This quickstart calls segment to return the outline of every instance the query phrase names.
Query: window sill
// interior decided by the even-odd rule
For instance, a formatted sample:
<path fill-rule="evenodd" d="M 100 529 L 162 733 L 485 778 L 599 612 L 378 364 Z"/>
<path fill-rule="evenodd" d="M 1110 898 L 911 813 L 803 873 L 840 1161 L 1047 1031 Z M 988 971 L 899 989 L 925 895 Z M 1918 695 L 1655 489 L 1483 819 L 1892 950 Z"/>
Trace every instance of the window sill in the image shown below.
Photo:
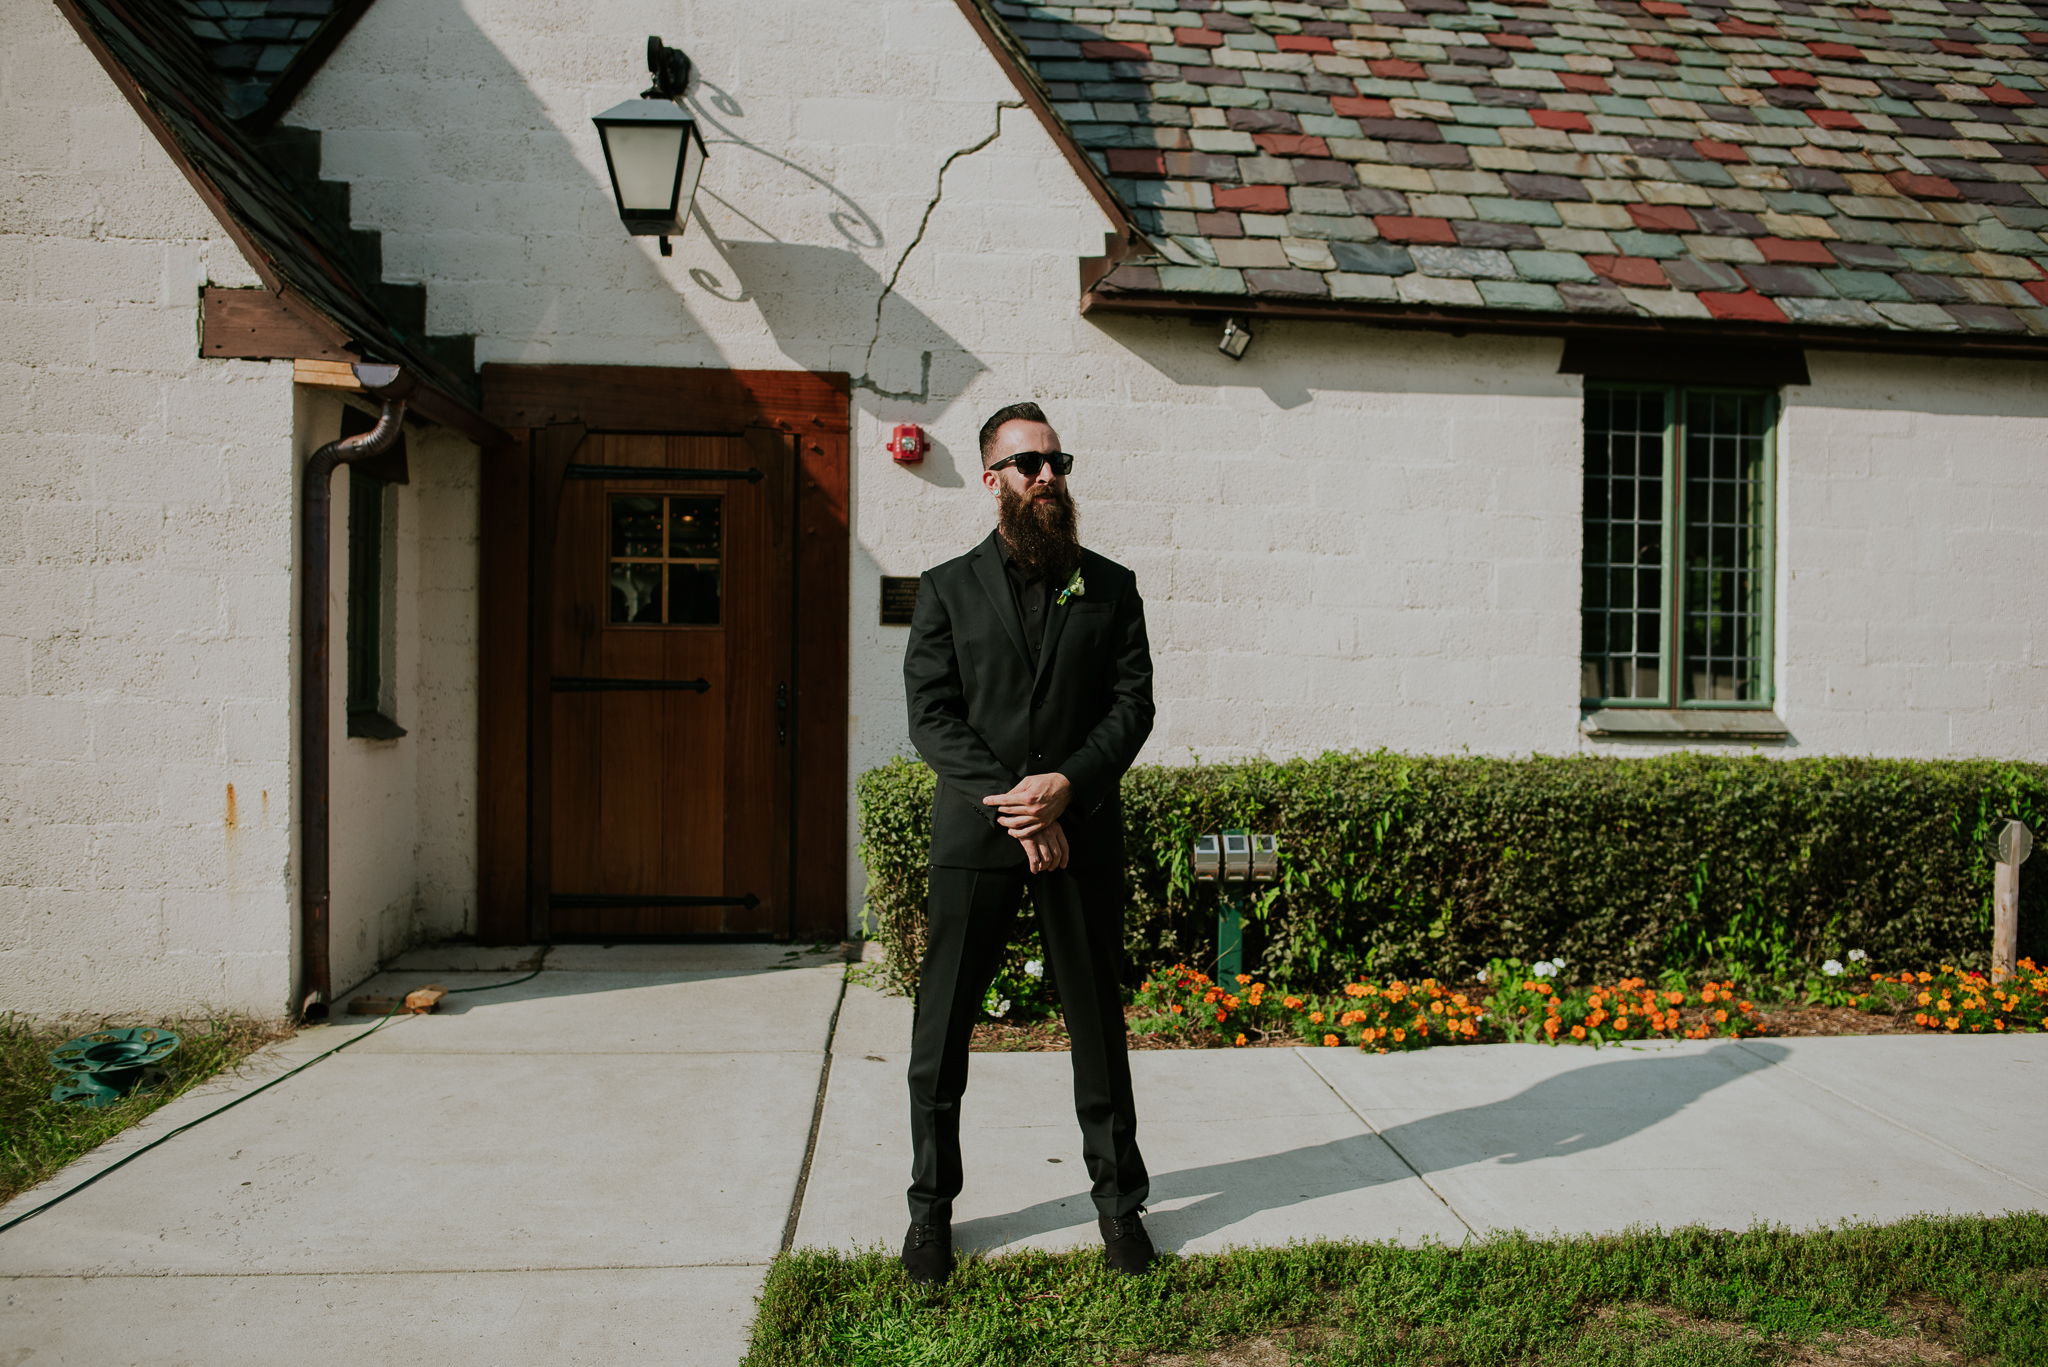
<path fill-rule="evenodd" d="M 1597 709 L 1582 718 L 1581 729 L 1588 737 L 1626 739 L 1714 739 L 1761 742 L 1784 742 L 1790 738 L 1789 728 L 1770 710 L 1612 708 Z"/>
<path fill-rule="evenodd" d="M 347 714 L 347 735 L 352 738 L 361 738 L 373 740 L 394 740 L 405 736 L 408 731 L 393 720 L 375 711 L 352 711 Z"/>

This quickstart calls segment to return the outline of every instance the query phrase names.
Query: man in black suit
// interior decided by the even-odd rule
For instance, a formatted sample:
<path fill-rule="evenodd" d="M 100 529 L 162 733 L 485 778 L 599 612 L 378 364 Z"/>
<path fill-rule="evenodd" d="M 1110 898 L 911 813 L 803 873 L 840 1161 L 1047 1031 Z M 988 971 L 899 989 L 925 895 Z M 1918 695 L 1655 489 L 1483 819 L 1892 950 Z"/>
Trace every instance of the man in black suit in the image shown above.
<path fill-rule="evenodd" d="M 1152 729 L 1152 669 L 1140 596 L 1131 571 L 1080 547 L 1065 477 L 1073 464 L 1037 404 L 1019 403 L 996 412 L 980 430 L 984 485 L 997 499 L 998 528 L 973 550 L 922 575 L 904 664 L 911 739 L 938 778 L 932 823 L 928 944 L 918 993 L 910 1069 L 913 1170 L 903 1262 L 914 1282 L 942 1283 L 951 1272 L 951 1206 L 962 1185 L 958 1111 L 967 1080 L 970 1034 L 1008 942 L 1022 895 L 1029 889 L 1071 1042 L 1076 1112 L 1108 1262 L 1121 1273 L 1143 1272 L 1155 1256 L 1140 1216 L 1150 1183 L 1135 1141 L 1136 1121 L 1122 1013 L 1123 836 L 1119 784 Z"/>

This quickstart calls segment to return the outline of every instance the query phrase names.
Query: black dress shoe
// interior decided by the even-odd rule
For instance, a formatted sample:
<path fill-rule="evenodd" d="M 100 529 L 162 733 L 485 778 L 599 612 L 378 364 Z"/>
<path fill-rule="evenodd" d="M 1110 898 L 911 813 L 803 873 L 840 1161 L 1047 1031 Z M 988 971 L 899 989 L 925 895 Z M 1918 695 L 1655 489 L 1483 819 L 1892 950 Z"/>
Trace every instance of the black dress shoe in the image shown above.
<path fill-rule="evenodd" d="M 953 1269 L 950 1225 L 946 1223 L 911 1224 L 906 1234 L 901 1261 L 910 1281 L 915 1285 L 934 1286 L 945 1284 Z"/>
<path fill-rule="evenodd" d="M 1123 1275 L 1141 1275 L 1149 1269 L 1156 1257 L 1153 1245 L 1142 1223 L 1140 1211 L 1117 1217 L 1099 1217 L 1098 1222 L 1105 1246 L 1105 1258 L 1111 1270 Z"/>

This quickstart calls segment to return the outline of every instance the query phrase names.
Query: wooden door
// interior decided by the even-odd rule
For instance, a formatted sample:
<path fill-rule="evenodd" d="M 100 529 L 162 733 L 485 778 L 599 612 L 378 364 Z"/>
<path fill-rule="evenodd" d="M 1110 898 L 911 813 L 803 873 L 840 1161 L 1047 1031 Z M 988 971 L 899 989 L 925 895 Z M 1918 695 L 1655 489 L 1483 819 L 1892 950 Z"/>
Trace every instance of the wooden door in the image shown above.
<path fill-rule="evenodd" d="M 553 553 L 549 925 L 552 936 L 788 933 L 789 924 L 789 672 L 792 623 L 792 459 L 788 437 L 765 430 L 738 436 L 590 435 L 576 452 L 563 481 Z"/>

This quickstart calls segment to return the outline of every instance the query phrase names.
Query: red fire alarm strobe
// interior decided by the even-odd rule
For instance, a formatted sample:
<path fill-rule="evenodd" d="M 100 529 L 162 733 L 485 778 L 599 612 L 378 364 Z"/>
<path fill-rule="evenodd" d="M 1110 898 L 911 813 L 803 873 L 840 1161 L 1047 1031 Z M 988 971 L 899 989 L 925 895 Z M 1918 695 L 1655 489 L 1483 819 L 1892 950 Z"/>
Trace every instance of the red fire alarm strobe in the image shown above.
<path fill-rule="evenodd" d="M 924 459 L 928 444 L 925 435 L 919 426 L 912 424 L 901 424 L 894 427 L 892 437 L 886 445 L 894 460 L 900 463 L 918 463 Z"/>

